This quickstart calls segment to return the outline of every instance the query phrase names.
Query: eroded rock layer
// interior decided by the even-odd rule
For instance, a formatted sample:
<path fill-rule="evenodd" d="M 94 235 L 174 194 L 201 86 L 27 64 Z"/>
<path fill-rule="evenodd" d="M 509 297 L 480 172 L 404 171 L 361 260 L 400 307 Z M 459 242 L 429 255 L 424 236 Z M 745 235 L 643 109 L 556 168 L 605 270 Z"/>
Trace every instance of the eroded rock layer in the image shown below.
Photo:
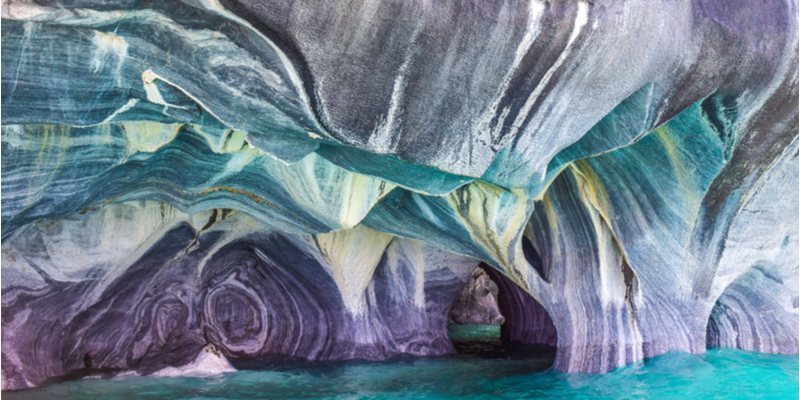
<path fill-rule="evenodd" d="M 583 2 L 338 0 L 334 1 L 188 0 L 168 2 L 6 0 L 2 5 L 2 389 L 32 387 L 50 379 L 101 370 L 149 372 L 199 361 L 201 349 L 216 348 L 231 361 L 276 354 L 317 359 L 383 359 L 400 354 L 431 355 L 454 351 L 446 336 L 447 313 L 463 284 L 481 262 L 497 285 L 505 340 L 555 345 L 557 370 L 601 372 L 673 350 L 701 353 L 710 345 L 780 353 L 798 352 L 798 5 L 796 1 Z"/>

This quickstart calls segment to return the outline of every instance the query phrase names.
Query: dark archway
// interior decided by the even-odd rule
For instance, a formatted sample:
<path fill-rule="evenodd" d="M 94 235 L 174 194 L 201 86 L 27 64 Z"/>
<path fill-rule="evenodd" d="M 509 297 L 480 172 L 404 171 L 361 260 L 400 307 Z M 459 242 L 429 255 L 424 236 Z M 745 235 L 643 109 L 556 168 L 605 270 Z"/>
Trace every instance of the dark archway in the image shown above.
<path fill-rule="evenodd" d="M 732 282 L 717 300 L 710 314 L 707 327 L 706 342 L 708 348 L 727 347 L 745 350 L 779 354 L 797 354 L 798 340 L 798 315 L 790 310 L 798 306 L 798 299 L 795 293 L 784 281 L 792 278 L 790 272 L 782 274 L 777 265 L 764 263 L 755 265 Z"/>
<path fill-rule="evenodd" d="M 540 303 L 499 271 L 485 263 L 481 263 L 451 308 L 449 322 L 450 337 L 457 352 L 462 355 L 490 358 L 529 358 L 538 360 L 543 370 L 548 368 L 554 360 L 557 341 L 556 329 L 548 313 Z M 492 312 L 492 301 L 494 308 Z"/>
<path fill-rule="evenodd" d="M 499 289 L 497 285 L 482 268 L 476 267 L 451 305 L 449 312 L 448 324 L 453 325 L 493 325 L 500 326 L 506 320 L 498 308 L 498 293 Z"/>
<path fill-rule="evenodd" d="M 543 306 L 530 295 L 500 272 L 486 264 L 482 262 L 481 267 L 497 285 L 499 289 L 498 298 L 498 305 L 506 320 L 501 326 L 501 339 L 508 343 L 531 344 L 545 345 L 555 347 L 557 343 L 557 332 L 551 318 Z"/>

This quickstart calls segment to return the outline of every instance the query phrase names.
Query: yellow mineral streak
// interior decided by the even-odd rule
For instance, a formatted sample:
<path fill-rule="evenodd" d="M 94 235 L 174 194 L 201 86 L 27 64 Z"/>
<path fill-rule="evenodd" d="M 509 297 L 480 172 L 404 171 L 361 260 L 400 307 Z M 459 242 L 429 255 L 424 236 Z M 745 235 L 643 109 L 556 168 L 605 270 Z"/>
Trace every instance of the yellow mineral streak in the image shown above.
<path fill-rule="evenodd" d="M 238 194 L 246 196 L 257 202 L 259 204 L 265 204 L 270 207 L 282 212 L 285 212 L 285 210 L 266 200 L 252 193 L 248 192 L 238 189 L 230 187 L 214 187 L 202 191 L 198 194 L 203 195 L 208 194 L 219 191 L 226 191 L 234 194 Z"/>
<path fill-rule="evenodd" d="M 114 54 L 120 57 L 127 57 L 129 45 L 123 38 L 116 35 L 98 31 L 94 31 L 95 35 L 93 38 L 94 43 L 97 48 Z"/>
<path fill-rule="evenodd" d="M 173 140 L 183 126 L 183 124 L 167 124 L 145 121 L 128 121 L 119 123 L 123 130 L 124 136 L 128 142 L 131 149 L 140 152 L 154 152 Z"/>
<path fill-rule="evenodd" d="M 607 192 L 594 170 L 585 161 L 581 160 L 570 164 L 569 170 L 577 180 L 580 192 L 580 197 L 592 217 L 598 248 L 598 255 L 600 263 L 601 284 L 599 288 L 601 299 L 608 304 L 614 303 L 621 304 L 624 300 L 625 289 L 621 274 L 623 262 L 627 264 L 635 272 L 634 267 L 628 259 L 626 253 L 611 224 L 613 213 Z"/>
<path fill-rule="evenodd" d="M 147 70 L 142 73 L 141 77 L 144 84 L 144 88 L 147 96 L 147 100 L 153 103 L 166 106 L 171 106 L 164 99 L 155 83 L 159 77 L 151 70 Z"/>
<path fill-rule="evenodd" d="M 115 72 L 117 86 L 123 85 L 122 70 L 123 64 L 128 55 L 129 44 L 122 38 L 113 34 L 106 33 L 94 30 L 93 43 L 95 47 L 90 59 L 91 61 L 90 65 L 93 73 L 97 74 L 103 69 L 116 64 Z"/>
<path fill-rule="evenodd" d="M 693 209 L 699 209 L 701 201 L 702 192 L 696 190 L 698 185 L 695 175 L 696 164 L 682 154 L 684 145 L 679 142 L 678 132 L 667 125 L 663 125 L 654 131 L 654 137 L 658 140 L 669 156 L 669 160 L 676 179 L 682 189 L 682 195 L 687 208 Z M 683 134 L 694 134 L 691 132 L 686 132 Z"/>
<path fill-rule="evenodd" d="M 247 132 L 239 130 L 228 129 L 220 132 L 220 130 L 205 127 L 200 125 L 192 124 L 194 131 L 203 136 L 211 149 L 217 153 L 232 153 L 241 152 L 244 147 L 251 149 L 256 153 L 261 154 L 268 154 L 249 144 L 246 139 L 248 134 Z"/>
<path fill-rule="evenodd" d="M 311 153 L 296 163 L 288 165 L 275 161 L 264 161 L 271 173 L 277 177 L 282 186 L 294 201 L 310 209 L 327 211 L 319 215 L 328 225 L 344 229 L 350 229 L 357 225 L 380 199 L 384 197 L 396 186 L 375 177 L 350 172 L 329 162 L 315 153 Z M 300 186 L 296 182 L 305 182 Z"/>
<path fill-rule="evenodd" d="M 331 274 L 338 287 L 344 303 L 349 313 L 355 317 L 362 317 L 366 311 L 364 296 L 367 287 L 372 278 L 374 272 L 393 236 L 373 230 L 361 224 L 352 229 L 316 235 L 314 236 L 314 240 L 326 264 L 330 269 Z"/>
<path fill-rule="evenodd" d="M 609 200 L 608 194 L 605 190 L 604 186 L 595 172 L 585 160 L 579 160 L 570 163 L 568 168 L 573 174 L 577 180 L 581 197 L 600 213 L 606 221 L 610 221 L 611 208 Z"/>
<path fill-rule="evenodd" d="M 523 229 L 527 223 L 530 211 L 530 201 L 523 197 L 519 197 L 491 184 L 481 181 L 475 181 L 447 195 L 448 203 L 461 218 L 463 226 L 468 230 L 473 241 L 481 246 L 505 271 L 510 278 L 524 287 L 528 286 L 527 262 L 517 260 L 521 254 L 521 246 L 519 242 Z"/>
<path fill-rule="evenodd" d="M 296 203 L 312 210 L 322 210 L 316 217 L 334 229 L 349 229 L 358 225 L 374 205 L 394 189 L 396 185 L 377 178 L 348 171 L 313 153 L 290 165 L 277 161 L 258 148 L 246 145 L 247 132 L 238 130 L 222 130 L 195 125 L 171 124 L 143 121 L 130 121 L 97 126 L 99 139 L 111 140 L 111 127 L 116 124 L 122 128 L 124 137 L 129 147 L 129 153 L 142 152 L 154 152 L 173 141 L 182 129 L 189 129 L 203 137 L 213 152 L 232 154 L 224 171 L 208 184 L 213 185 L 215 181 L 227 175 L 236 173 L 252 163 L 259 163 L 289 195 Z M 59 128 L 45 125 L 42 140 L 36 144 L 40 152 L 37 168 L 48 163 L 59 162 L 64 158 L 54 157 L 50 148 L 55 145 L 51 136 Z M 206 194 L 221 190 L 243 195 L 282 212 L 282 208 L 252 193 L 231 187 L 212 187 L 199 194 Z M 61 148 L 70 144 L 68 131 L 58 142 L 65 142 Z M 156 80 L 155 75 L 145 74 L 144 78 Z"/>
<path fill-rule="evenodd" d="M 365 175 L 350 173 L 345 175 L 345 185 L 342 189 L 342 193 L 343 203 L 339 213 L 339 223 L 345 228 L 350 228 L 356 226 L 366 215 L 373 206 L 390 192 L 396 185 Z"/>
<path fill-rule="evenodd" d="M 29 177 L 28 191 L 25 196 L 25 200 L 24 204 L 27 206 L 36 202 L 41 194 L 40 191 L 40 184 L 51 179 L 50 174 L 61 167 L 66 159 L 71 145 L 71 128 L 66 126 L 54 125 L 43 125 L 39 126 L 31 126 L 22 128 L 28 130 L 35 130 L 39 131 L 27 136 L 37 138 L 32 140 L 27 139 L 26 148 L 34 148 L 38 147 L 38 153 Z"/>

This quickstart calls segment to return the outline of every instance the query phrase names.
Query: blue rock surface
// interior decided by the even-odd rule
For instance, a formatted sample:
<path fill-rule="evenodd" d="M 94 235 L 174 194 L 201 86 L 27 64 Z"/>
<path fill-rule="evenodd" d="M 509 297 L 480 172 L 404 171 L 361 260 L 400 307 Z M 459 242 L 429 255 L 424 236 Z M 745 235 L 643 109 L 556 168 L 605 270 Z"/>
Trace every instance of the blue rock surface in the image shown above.
<path fill-rule="evenodd" d="M 313 359 L 385 359 L 399 354 L 436 355 L 454 351 L 445 333 L 449 307 L 468 278 L 482 262 L 499 286 L 504 339 L 557 346 L 556 369 L 600 373 L 673 350 L 701 353 L 710 345 L 777 353 L 798 353 L 798 5 L 796 1 L 583 2 L 338 0 L 334 1 L 190 0 L 169 2 L 8 0 L 2 8 L 2 389 L 18 389 L 101 370 L 145 373 L 190 363 L 210 343 L 235 363 L 278 354 Z"/>

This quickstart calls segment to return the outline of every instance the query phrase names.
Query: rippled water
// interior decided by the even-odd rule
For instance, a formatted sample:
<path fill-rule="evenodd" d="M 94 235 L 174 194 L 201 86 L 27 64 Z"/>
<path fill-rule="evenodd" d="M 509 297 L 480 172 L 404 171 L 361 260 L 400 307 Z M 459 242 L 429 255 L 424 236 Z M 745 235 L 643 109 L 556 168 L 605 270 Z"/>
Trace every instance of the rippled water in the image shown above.
<path fill-rule="evenodd" d="M 728 349 L 713 349 L 702 355 L 671 353 L 600 375 L 559 373 L 546 367 L 552 360 L 552 352 L 520 359 L 502 358 L 479 358 L 467 355 L 422 359 L 404 359 L 378 363 L 310 363 L 269 371 L 241 371 L 213 378 L 167 378 L 133 377 L 109 379 L 88 379 L 51 385 L 21 392 L 2 393 L 4 399 L 168 399 L 210 398 L 219 399 L 272 399 L 285 398 L 308 399 L 324 398 L 343 399 L 365 399 L 552 398 L 593 399 L 597 398 L 688 399 L 798 399 L 798 357 L 764 354 Z"/>

